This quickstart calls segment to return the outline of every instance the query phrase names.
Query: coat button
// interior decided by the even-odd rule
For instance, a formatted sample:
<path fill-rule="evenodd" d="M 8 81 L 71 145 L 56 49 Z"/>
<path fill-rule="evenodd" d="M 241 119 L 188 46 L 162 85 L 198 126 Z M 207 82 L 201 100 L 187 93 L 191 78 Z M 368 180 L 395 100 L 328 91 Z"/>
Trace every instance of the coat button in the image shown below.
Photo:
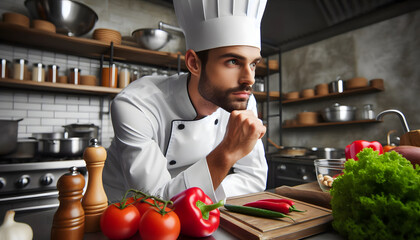
<path fill-rule="evenodd" d="M 169 163 L 169 165 L 175 165 L 176 163 L 176 161 L 175 160 L 171 160 Z"/>
<path fill-rule="evenodd" d="M 215 126 L 216 125 L 218 124 L 218 120 L 217 118 L 214 122 Z"/>
<path fill-rule="evenodd" d="M 178 127 L 179 130 L 181 130 L 185 128 L 185 125 L 183 124 L 179 124 Z"/>

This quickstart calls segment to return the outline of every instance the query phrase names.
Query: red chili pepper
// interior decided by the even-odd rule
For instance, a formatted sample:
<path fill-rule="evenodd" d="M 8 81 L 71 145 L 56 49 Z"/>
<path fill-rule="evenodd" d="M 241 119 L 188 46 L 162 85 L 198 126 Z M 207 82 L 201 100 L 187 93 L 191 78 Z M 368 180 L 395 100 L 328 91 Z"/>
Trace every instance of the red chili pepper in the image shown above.
<path fill-rule="evenodd" d="M 277 203 L 284 203 L 282 202 L 289 204 L 290 206 L 290 211 L 302 212 L 306 212 L 301 210 L 296 209 L 295 203 L 292 200 L 283 198 L 281 199 L 267 199 L 257 200 L 260 201 L 265 201 Z"/>
<path fill-rule="evenodd" d="M 284 214 L 288 214 L 290 211 L 291 206 L 285 202 L 277 203 L 265 201 L 254 201 L 256 202 L 252 202 L 245 204 L 244 205 L 244 206 L 265 209 L 274 211 L 279 212 Z"/>
<path fill-rule="evenodd" d="M 253 202 L 248 203 L 243 206 L 260 208 L 279 212 L 286 214 L 293 211 L 301 212 L 305 211 L 297 210 L 294 205 L 290 205 L 289 203 L 293 203 L 293 201 L 284 199 L 262 199 L 264 200 L 260 200 Z"/>
<path fill-rule="evenodd" d="M 374 150 L 379 152 L 379 154 L 383 154 L 383 148 L 380 142 L 374 141 L 371 142 L 363 140 L 357 140 L 346 146 L 345 151 L 345 156 L 347 160 L 350 159 L 358 160 L 357 155 L 357 154 L 365 148 L 371 148 Z"/>
<path fill-rule="evenodd" d="M 172 207 L 179 217 L 181 224 L 181 234 L 194 237 L 205 237 L 210 235 L 218 229 L 220 218 L 220 214 L 219 207 L 223 206 L 223 199 L 214 205 L 212 201 L 199 187 L 192 187 L 172 197 L 171 200 L 173 202 Z"/>

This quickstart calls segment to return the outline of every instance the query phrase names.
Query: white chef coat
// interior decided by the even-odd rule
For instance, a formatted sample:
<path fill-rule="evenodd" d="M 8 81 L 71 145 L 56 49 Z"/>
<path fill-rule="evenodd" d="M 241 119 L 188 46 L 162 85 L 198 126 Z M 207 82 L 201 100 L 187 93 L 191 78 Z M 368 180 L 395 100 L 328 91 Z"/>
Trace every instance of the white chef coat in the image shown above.
<path fill-rule="evenodd" d="M 220 108 L 212 114 L 196 121 L 197 114 L 187 92 L 188 74 L 168 76 L 148 76 L 133 82 L 116 96 L 111 105 L 111 115 L 115 136 L 108 151 L 108 155 L 103 172 L 104 188 L 110 201 L 120 200 L 127 189 L 137 189 L 167 199 L 184 190 L 191 187 L 200 187 L 214 202 L 228 197 L 265 190 L 268 169 L 262 141 L 258 140 L 252 152 L 238 161 L 233 167 L 233 171 L 222 182 L 215 191 L 205 157 L 221 142 L 224 136 L 230 113 Z M 257 114 L 255 97 L 251 96 L 247 107 Z"/>

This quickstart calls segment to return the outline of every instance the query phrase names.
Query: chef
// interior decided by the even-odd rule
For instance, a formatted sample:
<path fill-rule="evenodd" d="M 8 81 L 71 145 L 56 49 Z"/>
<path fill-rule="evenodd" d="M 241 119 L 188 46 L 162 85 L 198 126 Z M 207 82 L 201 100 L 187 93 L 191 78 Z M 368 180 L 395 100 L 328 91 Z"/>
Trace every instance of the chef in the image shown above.
<path fill-rule="evenodd" d="M 108 151 L 108 155 L 103 173 L 104 188 L 110 201 L 120 200 L 127 189 L 133 188 L 168 199 L 187 188 L 199 187 L 215 201 L 232 196 L 261 191 L 266 188 L 267 166 L 263 145 L 261 139 L 267 129 L 257 117 L 256 100 L 252 94 L 256 65 L 261 60 L 260 51 L 260 24 L 267 0 L 216 0 L 200 1 L 174 0 L 174 6 L 179 25 L 183 30 L 186 40 L 187 50 L 184 61 L 190 73 L 168 77 L 162 76 L 147 76 L 133 82 L 116 96 L 111 105 L 111 115 L 115 136 Z"/>

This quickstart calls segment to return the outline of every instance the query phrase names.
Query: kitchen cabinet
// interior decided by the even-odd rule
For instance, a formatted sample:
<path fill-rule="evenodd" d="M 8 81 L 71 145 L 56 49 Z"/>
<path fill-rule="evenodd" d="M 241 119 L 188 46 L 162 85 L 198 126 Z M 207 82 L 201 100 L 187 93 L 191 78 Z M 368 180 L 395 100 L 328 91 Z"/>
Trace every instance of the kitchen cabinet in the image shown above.
<path fill-rule="evenodd" d="M 345 90 L 344 92 L 338 93 L 330 93 L 326 95 L 303 98 L 296 99 L 282 100 L 282 105 L 285 106 L 295 104 L 308 102 L 318 100 L 327 100 L 354 96 L 360 94 L 367 94 L 380 92 L 385 90 L 381 87 L 366 86 L 368 87 L 364 87 L 358 88 Z M 302 125 L 298 124 L 288 125 L 282 125 L 283 129 L 295 128 L 314 127 L 329 126 L 336 125 L 359 124 L 370 123 L 377 123 L 382 122 L 375 120 L 354 120 L 356 121 L 336 122 L 321 122 L 314 124 Z"/>

